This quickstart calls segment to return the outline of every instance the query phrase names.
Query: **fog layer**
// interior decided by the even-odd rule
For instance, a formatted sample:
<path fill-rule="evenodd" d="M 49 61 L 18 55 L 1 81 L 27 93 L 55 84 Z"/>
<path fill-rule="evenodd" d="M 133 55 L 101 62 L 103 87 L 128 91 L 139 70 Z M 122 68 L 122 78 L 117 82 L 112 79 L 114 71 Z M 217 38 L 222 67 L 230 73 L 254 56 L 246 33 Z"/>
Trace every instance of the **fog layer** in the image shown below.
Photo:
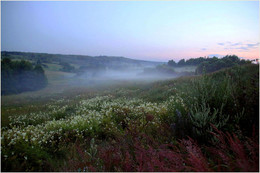
<path fill-rule="evenodd" d="M 178 76 L 174 74 L 169 74 L 157 72 L 156 70 L 146 72 L 145 69 L 147 68 L 143 68 L 137 67 L 139 68 L 129 68 L 117 70 L 113 69 L 93 70 L 88 70 L 83 73 L 75 75 L 71 81 L 74 85 L 84 86 L 95 85 L 101 85 L 105 83 L 107 84 L 109 81 L 109 83 L 118 82 L 136 81 L 145 82 L 152 82 L 158 80 L 162 80 L 166 79 L 175 78 Z M 152 67 L 149 68 L 152 69 Z"/>

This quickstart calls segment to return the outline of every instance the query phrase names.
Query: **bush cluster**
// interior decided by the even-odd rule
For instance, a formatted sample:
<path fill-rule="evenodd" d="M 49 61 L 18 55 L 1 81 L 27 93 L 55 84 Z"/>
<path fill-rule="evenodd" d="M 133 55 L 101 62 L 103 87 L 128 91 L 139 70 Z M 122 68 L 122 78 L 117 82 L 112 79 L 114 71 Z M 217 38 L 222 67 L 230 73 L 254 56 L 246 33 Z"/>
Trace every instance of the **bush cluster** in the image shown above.
<path fill-rule="evenodd" d="M 31 91 L 38 90 L 45 87 L 47 84 L 47 79 L 44 73 L 43 69 L 40 65 L 36 65 L 34 66 L 28 61 L 23 60 L 19 61 L 12 61 L 12 60 L 8 58 L 4 58 L 1 62 L 1 95 L 11 94 L 15 94 L 27 91 Z"/>

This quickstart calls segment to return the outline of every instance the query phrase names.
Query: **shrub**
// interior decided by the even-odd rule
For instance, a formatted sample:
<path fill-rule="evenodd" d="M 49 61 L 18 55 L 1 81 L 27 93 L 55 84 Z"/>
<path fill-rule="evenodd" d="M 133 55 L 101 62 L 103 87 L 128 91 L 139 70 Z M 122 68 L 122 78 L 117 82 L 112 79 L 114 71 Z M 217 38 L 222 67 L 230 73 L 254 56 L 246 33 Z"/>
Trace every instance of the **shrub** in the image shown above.
<path fill-rule="evenodd" d="M 210 141 L 211 136 L 207 133 L 212 131 L 211 125 L 209 124 L 212 124 L 218 128 L 221 128 L 226 125 L 227 122 L 229 118 L 229 116 L 226 116 L 222 114 L 223 105 L 220 109 L 221 110 L 215 109 L 213 110 L 215 111 L 211 111 L 210 107 L 205 104 L 207 103 L 205 103 L 200 106 L 196 106 L 194 111 L 191 110 L 190 120 L 194 130 L 192 135 L 199 141 L 203 141 L 205 143 L 206 141 Z"/>
<path fill-rule="evenodd" d="M 9 147 L 11 148 L 4 147 L 6 148 L 2 149 L 1 156 L 1 171 L 43 171 L 47 169 L 46 167 L 51 158 L 51 155 L 36 145 L 27 145 L 29 144 L 21 141 L 16 145 L 13 145 Z"/>

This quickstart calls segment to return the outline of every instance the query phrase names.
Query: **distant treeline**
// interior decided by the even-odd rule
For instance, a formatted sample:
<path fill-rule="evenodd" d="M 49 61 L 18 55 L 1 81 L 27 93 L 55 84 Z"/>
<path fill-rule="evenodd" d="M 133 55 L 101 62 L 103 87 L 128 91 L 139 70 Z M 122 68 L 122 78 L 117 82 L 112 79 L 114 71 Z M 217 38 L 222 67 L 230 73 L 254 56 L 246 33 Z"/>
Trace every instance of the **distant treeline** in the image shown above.
<path fill-rule="evenodd" d="M 181 59 L 177 64 L 174 60 L 169 60 L 168 62 L 168 66 L 173 67 L 192 66 L 197 66 L 196 72 L 194 73 L 198 74 L 207 73 L 213 72 L 219 70 L 223 68 L 231 67 L 237 65 L 250 64 L 251 62 L 251 61 L 238 58 L 238 56 L 234 55 L 227 55 L 222 58 L 213 57 L 211 58 L 206 58 L 202 57 L 196 58 L 192 58 L 185 61 L 185 59 Z"/>
<path fill-rule="evenodd" d="M 3 58 L 1 62 L 1 95 L 14 94 L 20 93 L 26 91 L 31 91 L 38 90 L 45 87 L 47 84 L 47 79 L 44 73 L 44 71 L 41 65 L 37 64 L 34 66 L 28 61 L 23 60 L 19 61 L 12 61 L 11 59 L 7 58 Z"/>
<path fill-rule="evenodd" d="M 76 55 L 72 55 L 52 54 L 42 53 L 20 52 L 16 52 L 2 51 L 1 54 L 2 58 L 18 59 L 22 59 L 31 61 L 32 63 L 36 63 L 36 62 L 43 65 L 44 66 L 50 64 L 56 64 L 61 66 L 61 67 L 60 71 L 78 73 L 80 73 L 86 69 L 99 68 L 105 69 L 106 68 L 117 70 L 124 69 L 129 67 L 133 67 L 140 66 L 138 67 L 149 66 L 155 66 L 159 64 L 162 64 L 162 62 L 156 62 L 139 60 L 131 59 L 123 57 L 109 56 L 96 56 Z"/>

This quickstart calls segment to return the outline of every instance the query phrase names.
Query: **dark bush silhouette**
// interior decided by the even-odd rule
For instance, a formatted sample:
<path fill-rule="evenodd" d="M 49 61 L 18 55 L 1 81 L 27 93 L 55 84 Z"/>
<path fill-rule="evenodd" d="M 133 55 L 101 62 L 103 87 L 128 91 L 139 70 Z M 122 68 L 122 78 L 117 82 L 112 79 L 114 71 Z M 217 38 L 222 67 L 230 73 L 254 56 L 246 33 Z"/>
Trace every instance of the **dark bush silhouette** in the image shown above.
<path fill-rule="evenodd" d="M 1 63 L 1 84 L 2 82 L 1 89 L 1 95 L 14 94 L 21 93 L 21 92 L 38 90 L 45 87 L 47 84 L 47 79 L 44 73 L 44 71 L 40 64 L 34 66 L 29 62 L 24 60 L 18 61 L 13 61 L 8 58 L 4 58 Z"/>

